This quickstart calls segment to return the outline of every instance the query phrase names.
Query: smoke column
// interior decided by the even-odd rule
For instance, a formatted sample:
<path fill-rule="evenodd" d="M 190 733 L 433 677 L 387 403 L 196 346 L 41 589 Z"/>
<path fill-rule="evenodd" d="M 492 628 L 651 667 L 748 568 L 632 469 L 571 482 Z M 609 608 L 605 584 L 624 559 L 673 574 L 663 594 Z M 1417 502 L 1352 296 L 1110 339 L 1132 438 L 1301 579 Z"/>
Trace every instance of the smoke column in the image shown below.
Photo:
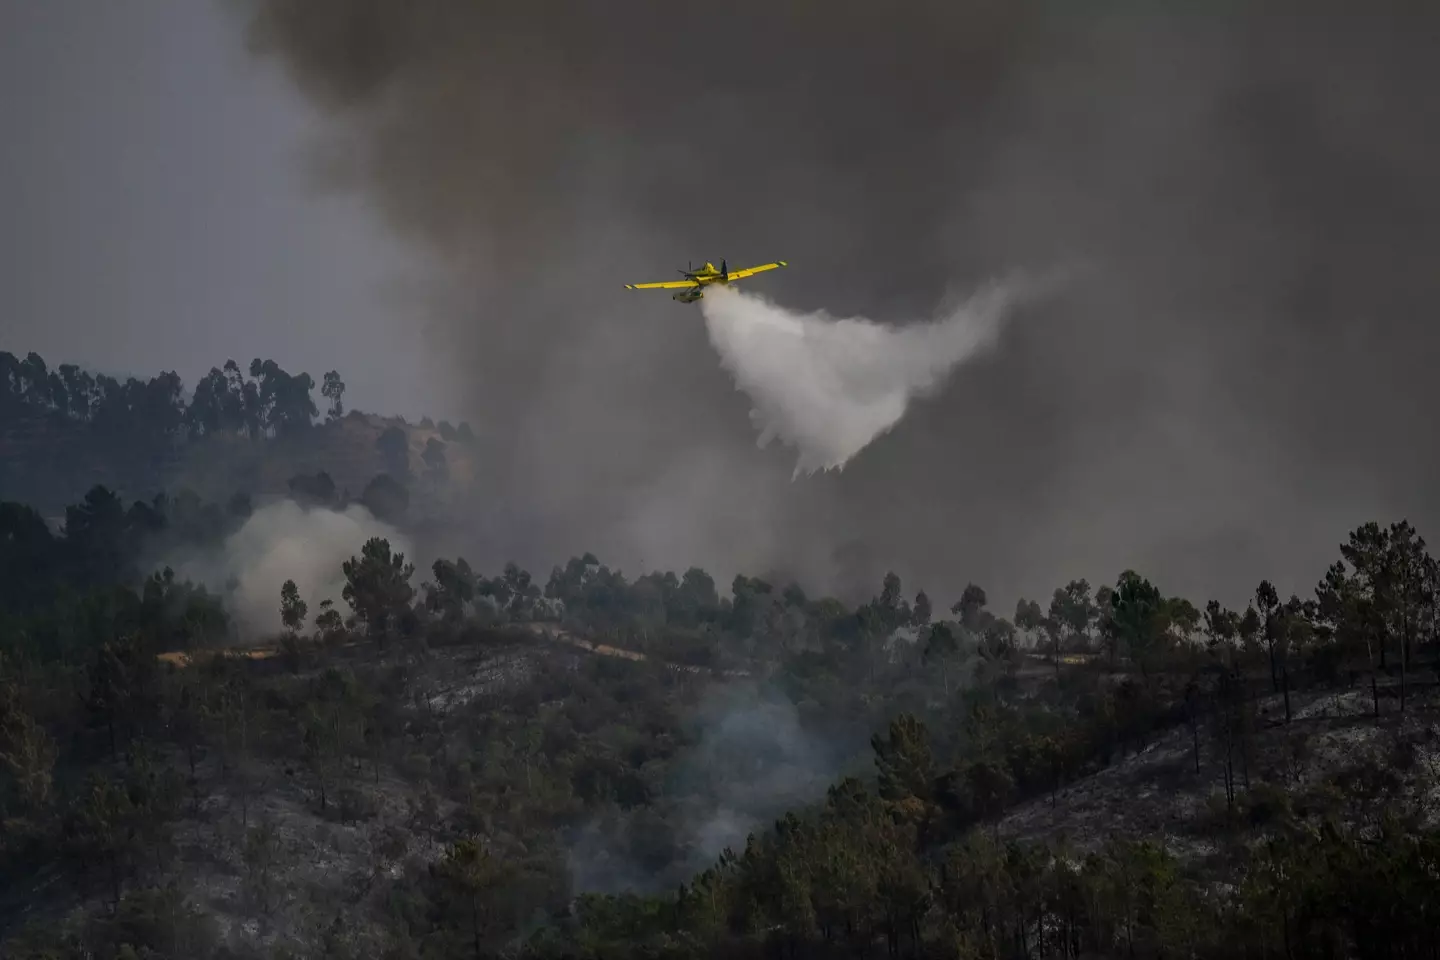
<path fill-rule="evenodd" d="M 319 614 L 321 601 L 331 599 L 343 612 L 342 592 L 345 582 L 341 564 L 360 553 L 365 541 L 377 536 L 389 540 L 393 551 L 411 556 L 411 543 L 400 531 L 374 518 L 363 506 L 351 505 L 343 511 L 304 507 L 285 499 L 256 511 L 218 550 L 164 558 L 180 576 L 202 583 L 225 598 L 246 643 L 282 630 L 279 608 L 280 586 L 288 579 L 293 579 L 312 616 Z"/>
<path fill-rule="evenodd" d="M 938 389 L 956 367 L 993 346 L 1015 294 L 1013 285 L 995 284 L 933 321 L 896 328 L 859 318 L 835 319 L 822 311 L 806 314 L 788 310 L 759 297 L 716 285 L 701 302 L 710 340 L 736 384 L 755 403 L 750 417 L 760 431 L 759 446 L 776 439 L 797 449 L 798 457 L 793 477 L 842 467 L 877 437 L 897 425 L 913 399 Z"/>

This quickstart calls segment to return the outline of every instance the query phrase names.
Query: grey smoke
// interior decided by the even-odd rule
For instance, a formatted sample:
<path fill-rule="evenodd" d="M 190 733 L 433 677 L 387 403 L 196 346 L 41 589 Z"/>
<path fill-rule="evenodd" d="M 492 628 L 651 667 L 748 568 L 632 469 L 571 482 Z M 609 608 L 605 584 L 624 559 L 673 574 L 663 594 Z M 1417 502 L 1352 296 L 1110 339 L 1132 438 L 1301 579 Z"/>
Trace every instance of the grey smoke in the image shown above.
<path fill-rule="evenodd" d="M 804 729 L 796 705 L 778 691 L 743 683 L 718 690 L 698 710 L 703 732 L 699 746 L 680 762 L 678 776 L 693 787 L 706 804 L 692 813 L 690 828 L 696 853 L 709 863 L 727 846 L 740 849 L 754 827 L 788 809 L 793 809 L 820 798 L 835 779 L 840 765 L 839 750 Z"/>
<path fill-rule="evenodd" d="M 1433 484 L 1440 444 L 1427 419 L 1440 331 L 1431 314 L 1440 297 L 1440 104 L 1434 4 L 1263 0 L 1247 4 L 1161 5 L 909 0 L 887 6 L 882 30 L 869 3 L 813 5 L 734 0 L 717 30 L 713 5 L 636 0 L 555 10 L 544 5 L 257 0 L 251 37 L 333 122 L 316 146 L 325 187 L 361 193 L 446 276 L 420 305 L 434 322 L 427 336 L 487 434 L 489 474 L 473 498 L 485 548 L 539 568 L 586 549 L 628 569 L 683 552 L 718 575 L 782 567 L 822 590 L 843 573 L 831 554 L 865 558 L 874 584 L 888 566 L 939 600 L 976 580 L 1004 607 L 1017 592 L 1042 597 L 1075 575 L 1108 582 L 1125 566 L 1143 570 L 1169 592 L 1234 601 L 1263 576 L 1308 591 L 1354 523 L 1408 515 L 1424 532 L 1440 525 Z M 947 288 L 1082 256 L 1096 268 L 876 440 L 844 469 L 791 482 L 793 456 L 755 446 L 748 401 L 716 363 L 696 314 L 664 297 L 633 297 L 620 284 L 655 279 L 691 258 L 792 261 L 759 289 L 799 311 L 870 317 L 922 316 Z M 730 537 L 716 510 L 742 518 L 757 538 Z M 648 516 L 635 499 L 643 489 L 662 515 Z"/>
<path fill-rule="evenodd" d="M 665 795 L 656 809 L 643 809 L 629 816 L 612 809 L 580 829 L 567 852 L 572 885 L 577 892 L 658 891 L 668 889 L 712 865 L 726 847 L 740 853 L 751 833 L 762 831 L 776 817 L 820 800 L 841 772 L 846 751 L 841 746 L 806 729 L 797 706 L 781 692 L 746 681 L 712 689 L 687 721 L 699 727 L 699 743 L 675 760 L 667 774 Z M 674 847 L 676 854 L 661 861 L 657 843 L 662 840 Z"/>

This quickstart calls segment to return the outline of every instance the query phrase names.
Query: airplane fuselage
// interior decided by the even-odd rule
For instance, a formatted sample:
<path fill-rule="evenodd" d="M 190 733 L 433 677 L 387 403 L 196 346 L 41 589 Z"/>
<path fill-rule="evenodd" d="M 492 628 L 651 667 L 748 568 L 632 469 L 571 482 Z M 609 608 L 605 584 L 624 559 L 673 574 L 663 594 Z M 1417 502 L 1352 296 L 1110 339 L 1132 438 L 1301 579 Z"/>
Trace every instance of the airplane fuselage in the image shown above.
<path fill-rule="evenodd" d="M 695 282 L 697 286 L 684 290 L 672 295 L 672 299 L 684 303 L 692 303 L 704 297 L 703 287 L 715 283 L 728 284 L 728 271 L 717 270 L 712 263 L 707 262 L 700 269 L 691 271 L 681 271 L 687 279 Z"/>
<path fill-rule="evenodd" d="M 706 262 L 699 269 L 692 268 L 679 271 L 685 279 L 680 281 L 668 281 L 626 285 L 626 289 L 681 288 L 671 296 L 675 302 L 692 303 L 704 297 L 703 287 L 717 283 L 728 286 L 732 281 L 746 278 L 760 272 L 786 266 L 786 261 L 778 261 L 733 271 L 728 268 L 728 261 L 724 260 L 718 270 L 712 262 Z"/>

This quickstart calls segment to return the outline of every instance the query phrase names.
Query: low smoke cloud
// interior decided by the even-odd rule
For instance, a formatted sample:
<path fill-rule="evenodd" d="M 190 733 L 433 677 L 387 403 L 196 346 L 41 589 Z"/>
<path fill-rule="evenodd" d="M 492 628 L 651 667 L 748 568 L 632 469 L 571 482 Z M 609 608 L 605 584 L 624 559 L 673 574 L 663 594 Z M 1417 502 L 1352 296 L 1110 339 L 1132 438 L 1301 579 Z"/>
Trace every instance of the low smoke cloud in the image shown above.
<path fill-rule="evenodd" d="M 750 417 L 760 431 L 761 448 L 776 438 L 799 452 L 793 476 L 841 468 L 877 437 L 897 425 L 913 400 L 938 388 L 956 367 L 994 345 L 1015 292 L 1011 285 L 995 284 L 931 322 L 894 328 L 861 317 L 837 319 L 822 311 L 806 314 L 790 311 L 756 295 L 714 286 L 701 303 L 710 340 L 737 384 L 755 403 Z"/>
<path fill-rule="evenodd" d="M 363 506 L 353 505 L 342 511 L 306 507 L 285 499 L 256 511 L 216 552 L 173 558 L 168 562 L 179 576 L 196 581 L 223 595 L 243 640 L 255 640 L 283 629 L 279 611 L 280 588 L 286 579 L 294 580 L 313 617 L 322 601 L 328 598 L 343 608 L 341 594 L 345 582 L 341 564 L 359 553 L 367 538 L 385 537 L 394 551 L 411 553 L 410 542 L 400 531 L 376 519 Z"/>
<path fill-rule="evenodd" d="M 750 836 L 786 811 L 818 802 L 841 774 L 847 752 L 844 746 L 814 732 L 802 723 L 801 708 L 783 693 L 748 681 L 715 689 L 700 703 L 690 721 L 698 727 L 698 742 L 678 760 L 668 776 L 667 792 L 670 809 L 661 817 L 651 808 L 628 814 L 613 809 L 584 826 L 573 838 L 566 858 L 575 892 L 665 891 L 710 867 L 727 847 L 739 853 Z"/>
<path fill-rule="evenodd" d="M 839 773 L 841 750 L 805 729 L 797 706 L 780 692 L 745 683 L 720 689 L 700 707 L 699 716 L 704 731 L 699 746 L 680 764 L 680 776 L 695 788 L 706 809 L 697 809 L 691 821 L 691 838 L 700 860 L 711 863 L 727 846 L 740 849 L 753 828 L 784 811 L 819 799 Z"/>

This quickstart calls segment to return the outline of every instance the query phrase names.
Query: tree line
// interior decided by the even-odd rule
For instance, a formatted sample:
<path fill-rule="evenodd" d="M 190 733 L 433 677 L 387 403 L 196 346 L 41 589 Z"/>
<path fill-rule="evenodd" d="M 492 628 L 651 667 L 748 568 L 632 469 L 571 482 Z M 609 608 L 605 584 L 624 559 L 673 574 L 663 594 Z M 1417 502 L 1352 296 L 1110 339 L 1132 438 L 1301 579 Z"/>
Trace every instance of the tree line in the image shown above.
<path fill-rule="evenodd" d="M 169 371 L 148 379 L 109 377 L 67 363 L 52 368 L 35 352 L 22 358 L 0 350 L 0 495 L 55 510 L 96 482 L 143 497 L 173 485 L 175 474 L 203 448 L 207 457 L 229 456 L 239 473 L 258 476 L 260 457 L 288 456 L 300 450 L 303 438 L 318 442 L 311 430 L 320 424 L 336 428 L 346 420 L 345 385 L 337 371 L 326 372 L 318 386 L 324 410 L 316 406 L 316 381 L 307 373 L 291 374 L 273 360 L 255 358 L 246 368 L 232 360 L 210 370 L 188 394 L 179 375 Z M 432 422 L 427 416 L 418 426 L 437 430 L 420 456 L 428 478 L 444 481 L 447 474 L 444 445 L 476 440 L 468 423 Z M 410 480 L 407 430 L 392 425 L 376 446 L 382 470 L 401 486 Z M 231 438 L 250 442 L 237 445 L 222 442 Z"/>
<path fill-rule="evenodd" d="M 273 436 L 310 426 L 318 412 L 311 395 L 316 384 L 309 374 L 290 375 L 273 360 L 253 359 L 246 374 L 233 359 L 212 370 L 198 382 L 187 404 L 182 381 L 174 372 L 165 372 L 146 381 L 131 377 L 123 381 L 101 374 L 95 375 L 72 364 L 62 364 L 52 371 L 41 356 L 32 352 L 22 359 L 0 351 L 0 422 L 14 423 L 37 417 L 95 425 L 109 432 L 121 432 L 131 437 L 181 440 L 226 431 L 252 437 Z M 345 385 L 337 372 L 326 373 L 321 394 L 330 400 L 327 418 L 342 416 Z"/>
<path fill-rule="evenodd" d="M 182 441 L 225 432 L 255 439 L 289 435 L 309 429 L 321 415 L 313 396 L 317 384 L 309 373 L 290 374 L 273 359 L 253 359 L 245 369 L 232 359 L 212 369 L 197 382 L 187 401 L 181 378 L 172 370 L 146 380 L 131 377 L 123 380 L 87 371 L 74 364 L 61 364 L 53 369 L 34 351 L 22 359 L 0 350 L 0 430 L 36 420 L 91 424 L 100 432 L 135 439 Z M 344 418 L 346 385 L 337 371 L 328 371 L 317 386 L 326 403 L 323 418 L 327 422 Z M 473 440 L 473 433 L 466 422 L 455 427 L 443 420 L 438 428 L 447 442 Z"/>

